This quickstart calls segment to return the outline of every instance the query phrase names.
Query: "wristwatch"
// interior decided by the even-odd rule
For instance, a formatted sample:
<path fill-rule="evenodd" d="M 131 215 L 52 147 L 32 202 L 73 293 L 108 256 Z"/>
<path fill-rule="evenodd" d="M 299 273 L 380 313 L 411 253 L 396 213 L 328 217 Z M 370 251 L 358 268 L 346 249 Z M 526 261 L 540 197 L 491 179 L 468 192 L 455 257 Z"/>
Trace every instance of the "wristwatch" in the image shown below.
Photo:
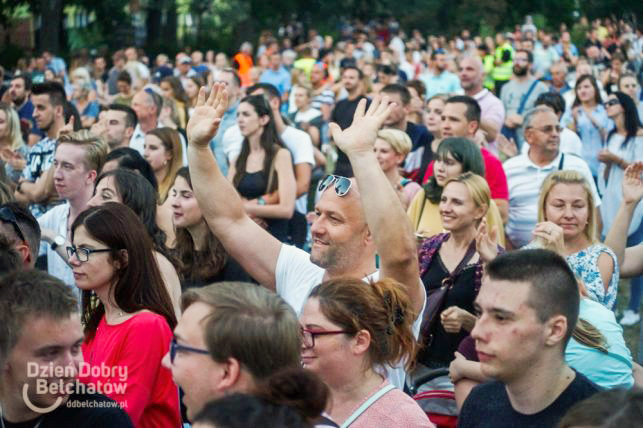
<path fill-rule="evenodd" d="M 51 249 L 55 251 L 58 248 L 56 247 L 62 246 L 65 244 L 66 240 L 64 236 L 60 235 L 56 236 L 51 244 Z"/>

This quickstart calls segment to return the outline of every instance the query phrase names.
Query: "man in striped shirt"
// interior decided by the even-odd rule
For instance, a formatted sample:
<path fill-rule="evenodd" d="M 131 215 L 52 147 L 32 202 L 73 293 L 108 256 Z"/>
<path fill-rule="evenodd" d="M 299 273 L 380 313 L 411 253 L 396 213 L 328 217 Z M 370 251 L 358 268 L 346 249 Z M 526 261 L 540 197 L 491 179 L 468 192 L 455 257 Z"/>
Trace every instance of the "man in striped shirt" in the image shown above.
<path fill-rule="evenodd" d="M 538 200 L 542 183 L 548 174 L 561 169 L 578 171 L 586 177 L 592 190 L 597 206 L 601 203 L 590 171 L 585 161 L 579 157 L 569 153 L 560 153 L 560 135 L 561 129 L 556 115 L 552 109 L 546 106 L 538 106 L 527 113 L 524 120 L 525 142 L 530 145 L 528 152 L 507 160 L 503 165 L 506 174 L 509 191 L 509 218 L 506 228 L 507 244 L 513 248 L 519 248 L 527 244 L 532 238 L 532 232 L 537 222 Z"/>

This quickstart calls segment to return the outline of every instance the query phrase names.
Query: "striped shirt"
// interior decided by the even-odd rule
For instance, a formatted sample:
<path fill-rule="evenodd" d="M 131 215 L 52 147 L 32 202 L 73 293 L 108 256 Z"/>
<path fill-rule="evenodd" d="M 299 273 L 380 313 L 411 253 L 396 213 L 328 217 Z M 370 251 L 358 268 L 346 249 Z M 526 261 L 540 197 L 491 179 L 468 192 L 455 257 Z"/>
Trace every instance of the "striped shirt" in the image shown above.
<path fill-rule="evenodd" d="M 509 191 L 509 218 L 506 227 L 506 234 L 515 249 L 524 246 L 532 239 L 532 232 L 537 222 L 538 212 L 538 199 L 542 184 L 548 174 L 559 169 L 578 171 L 585 176 L 592 190 L 597 207 L 601 204 L 592 175 L 586 162 L 579 157 L 566 153 L 561 166 L 561 152 L 551 163 L 542 167 L 537 166 L 529 158 L 527 153 L 508 159 L 503 165 L 506 174 Z"/>

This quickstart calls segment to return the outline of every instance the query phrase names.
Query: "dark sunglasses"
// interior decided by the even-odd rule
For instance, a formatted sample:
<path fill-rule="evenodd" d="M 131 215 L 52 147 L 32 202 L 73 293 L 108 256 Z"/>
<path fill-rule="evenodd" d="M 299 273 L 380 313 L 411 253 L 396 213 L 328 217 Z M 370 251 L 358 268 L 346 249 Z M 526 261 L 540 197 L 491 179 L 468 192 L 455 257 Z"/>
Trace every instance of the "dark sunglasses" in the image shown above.
<path fill-rule="evenodd" d="M 617 99 L 612 99 L 607 101 L 603 104 L 607 107 L 620 104 L 619 100 Z"/>
<path fill-rule="evenodd" d="M 328 175 L 319 183 L 318 188 L 318 192 L 322 192 L 326 190 L 330 186 L 335 182 L 335 191 L 338 196 L 342 197 L 346 195 L 349 191 L 351 187 L 352 183 L 348 178 L 342 176 L 332 175 Z"/>
<path fill-rule="evenodd" d="M 12 224 L 17 234 L 21 241 L 27 241 L 26 237 L 21 228 L 14 213 L 10 208 L 6 207 L 2 207 L 0 210 L 0 220 L 8 223 Z"/>

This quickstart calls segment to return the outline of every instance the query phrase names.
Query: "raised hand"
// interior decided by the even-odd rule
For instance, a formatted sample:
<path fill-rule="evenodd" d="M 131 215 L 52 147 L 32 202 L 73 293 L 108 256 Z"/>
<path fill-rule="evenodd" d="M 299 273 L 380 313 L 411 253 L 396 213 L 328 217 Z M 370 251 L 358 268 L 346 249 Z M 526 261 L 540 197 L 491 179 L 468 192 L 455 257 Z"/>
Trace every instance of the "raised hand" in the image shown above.
<path fill-rule="evenodd" d="M 641 179 L 641 175 L 643 172 L 643 162 L 639 161 L 628 166 L 625 171 L 622 184 L 623 200 L 625 203 L 636 204 L 643 198 L 643 183 Z"/>
<path fill-rule="evenodd" d="M 475 239 L 476 245 L 476 249 L 482 262 L 487 263 L 495 258 L 498 253 L 497 239 L 498 231 L 497 227 L 495 225 L 489 232 L 486 218 L 483 218 L 477 230 L 477 233 Z"/>
<path fill-rule="evenodd" d="M 57 138 L 60 138 L 60 136 L 69 134 L 73 132 L 74 132 L 74 120 L 75 120 L 73 115 L 71 115 L 68 122 L 63 126 L 59 129 L 58 133 Z"/>
<path fill-rule="evenodd" d="M 498 143 L 498 150 L 502 153 L 509 158 L 516 156 L 518 153 L 518 149 L 516 144 L 513 138 L 507 139 L 503 134 L 499 133 L 496 138 Z"/>
<path fill-rule="evenodd" d="M 372 152 L 377 133 L 385 120 L 391 112 L 391 105 L 387 96 L 382 97 L 376 96 L 372 101 L 367 111 L 365 112 L 366 100 L 362 99 L 359 103 L 355 112 L 351 126 L 343 130 L 335 123 L 329 124 L 332 137 L 336 145 L 347 154 L 361 152 Z"/>
<path fill-rule="evenodd" d="M 198 146 L 206 146 L 215 135 L 219 127 L 221 120 L 228 106 L 228 93 L 224 83 L 214 83 L 209 95 L 206 100 L 206 87 L 201 87 L 198 94 L 196 106 L 186 126 L 186 131 L 188 139 L 188 143 Z"/>

